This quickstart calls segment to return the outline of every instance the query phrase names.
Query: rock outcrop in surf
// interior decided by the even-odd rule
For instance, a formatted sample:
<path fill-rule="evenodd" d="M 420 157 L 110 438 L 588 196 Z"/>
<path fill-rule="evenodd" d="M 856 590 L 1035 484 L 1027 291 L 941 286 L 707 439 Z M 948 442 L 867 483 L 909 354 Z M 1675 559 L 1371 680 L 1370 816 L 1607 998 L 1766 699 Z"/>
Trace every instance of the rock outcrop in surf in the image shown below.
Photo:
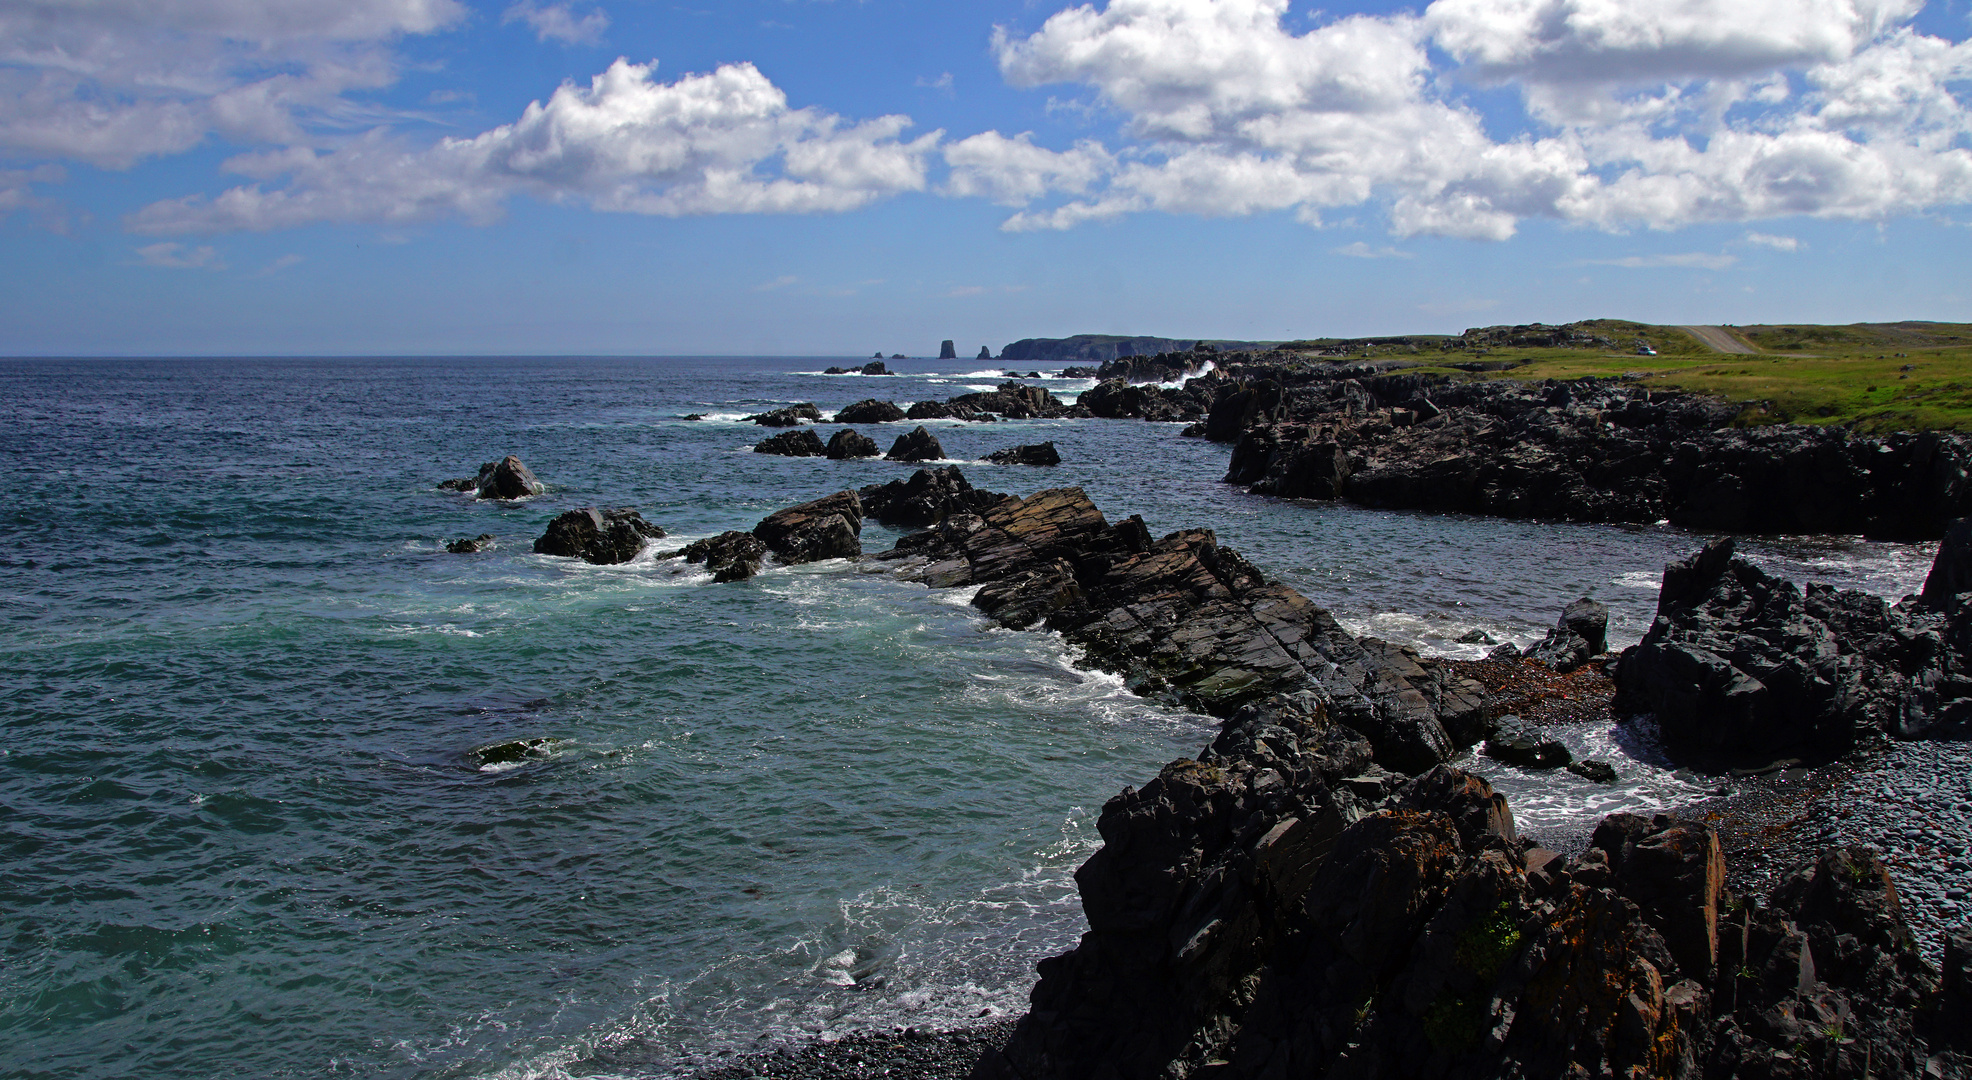
<path fill-rule="evenodd" d="M 600 509 L 591 507 L 565 512 L 552 520 L 543 536 L 534 541 L 533 550 L 536 554 L 579 558 L 592 564 L 605 565 L 625 563 L 635 557 L 650 540 L 663 538 L 666 534 L 661 528 L 644 520 L 637 511 L 629 509 Z"/>
<path fill-rule="evenodd" d="M 445 490 L 474 492 L 476 498 L 492 500 L 515 500 L 541 494 L 546 488 L 516 455 L 508 455 L 499 461 L 482 464 L 474 477 L 443 481 L 438 486 Z"/>

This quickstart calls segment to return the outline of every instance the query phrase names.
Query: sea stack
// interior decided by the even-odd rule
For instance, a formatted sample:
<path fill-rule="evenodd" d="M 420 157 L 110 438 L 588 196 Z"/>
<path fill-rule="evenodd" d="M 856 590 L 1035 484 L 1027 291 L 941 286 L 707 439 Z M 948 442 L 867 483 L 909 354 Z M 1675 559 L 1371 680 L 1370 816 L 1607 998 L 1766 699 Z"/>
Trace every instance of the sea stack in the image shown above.
<path fill-rule="evenodd" d="M 976 359 L 985 360 L 992 359 L 990 347 L 982 345 L 981 349 Z"/>
<path fill-rule="evenodd" d="M 941 343 L 939 357 L 940 360 L 956 359 L 955 342 L 948 338 Z"/>

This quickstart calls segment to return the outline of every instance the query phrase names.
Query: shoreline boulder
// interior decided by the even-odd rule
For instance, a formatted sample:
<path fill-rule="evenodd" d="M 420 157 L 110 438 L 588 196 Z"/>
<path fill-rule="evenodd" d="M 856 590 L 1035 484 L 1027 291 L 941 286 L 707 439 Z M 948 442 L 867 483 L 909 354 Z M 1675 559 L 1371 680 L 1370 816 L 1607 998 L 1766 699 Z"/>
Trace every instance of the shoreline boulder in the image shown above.
<path fill-rule="evenodd" d="M 561 514 L 550 522 L 544 535 L 533 543 L 535 554 L 580 558 L 592 564 L 609 565 L 628 562 L 640 552 L 649 540 L 663 538 L 666 534 L 661 528 L 648 522 L 635 510 L 584 508 Z"/>

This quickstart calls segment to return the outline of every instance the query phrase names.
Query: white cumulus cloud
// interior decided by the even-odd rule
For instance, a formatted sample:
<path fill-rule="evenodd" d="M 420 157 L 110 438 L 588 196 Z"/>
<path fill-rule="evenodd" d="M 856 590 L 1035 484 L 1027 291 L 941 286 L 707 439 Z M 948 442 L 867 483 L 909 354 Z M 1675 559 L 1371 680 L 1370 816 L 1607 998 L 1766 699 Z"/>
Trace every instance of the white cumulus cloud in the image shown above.
<path fill-rule="evenodd" d="M 654 78 L 655 65 L 617 60 L 585 88 L 567 82 L 545 102 L 530 103 L 519 119 L 470 138 L 453 138 L 425 147 L 407 145 L 378 130 L 327 154 L 305 148 L 236 157 L 228 168 L 262 182 L 236 187 L 210 199 L 196 196 L 152 204 L 130 217 L 131 229 L 156 234 L 277 229 L 321 221 L 405 223 L 452 215 L 479 222 L 495 219 L 510 196 L 520 193 L 612 211 L 665 215 L 826 212 L 853 209 L 884 197 L 926 187 L 926 157 L 937 147 L 942 131 L 902 142 L 909 118 L 889 116 L 856 123 L 813 109 L 791 109 L 783 92 L 750 64 L 735 64 L 663 84 Z"/>

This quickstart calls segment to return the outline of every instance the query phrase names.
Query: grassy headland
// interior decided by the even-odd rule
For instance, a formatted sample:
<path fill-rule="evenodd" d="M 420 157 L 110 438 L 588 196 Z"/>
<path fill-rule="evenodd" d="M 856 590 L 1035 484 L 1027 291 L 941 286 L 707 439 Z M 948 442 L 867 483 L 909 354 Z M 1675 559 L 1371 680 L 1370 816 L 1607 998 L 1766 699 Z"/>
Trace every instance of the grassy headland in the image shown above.
<path fill-rule="evenodd" d="M 1833 326 L 1736 326 L 1723 328 L 1727 335 L 1755 352 L 1739 354 L 1717 352 L 1682 328 L 1608 320 L 1594 320 L 1546 329 L 1606 343 L 1523 347 L 1486 343 L 1471 331 L 1463 338 L 1413 337 L 1291 343 L 1290 347 L 1331 351 L 1345 345 L 1353 355 L 1416 357 L 1424 371 L 1439 371 L 1457 378 L 1572 379 L 1587 376 L 1615 376 L 1654 389 L 1678 389 L 1717 395 L 1746 406 L 1738 422 L 1748 425 L 1774 423 L 1841 424 L 1866 432 L 1901 430 L 1972 430 L 1972 325 L 1919 322 Z M 1658 355 L 1638 355 L 1638 343 L 1653 347 Z"/>

